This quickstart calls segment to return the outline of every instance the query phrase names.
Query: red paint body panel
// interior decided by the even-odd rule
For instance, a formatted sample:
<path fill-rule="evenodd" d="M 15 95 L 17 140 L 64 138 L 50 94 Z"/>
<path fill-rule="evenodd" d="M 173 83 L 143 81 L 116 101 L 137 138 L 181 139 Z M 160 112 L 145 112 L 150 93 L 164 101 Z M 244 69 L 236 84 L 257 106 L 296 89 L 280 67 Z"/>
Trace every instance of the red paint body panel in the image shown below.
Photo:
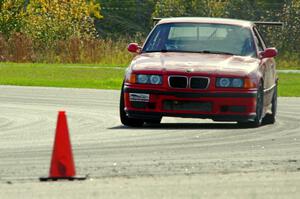
<path fill-rule="evenodd" d="M 254 97 L 250 98 L 240 98 L 224 97 L 220 98 L 212 97 L 190 98 L 182 98 L 174 96 L 162 95 L 152 94 L 150 98 L 150 103 L 155 103 L 155 106 L 156 105 L 154 109 L 150 108 L 146 107 L 148 108 L 143 109 L 143 111 L 148 112 L 158 112 L 181 113 L 187 113 L 185 114 L 193 113 L 213 115 L 221 114 L 224 115 L 251 115 L 255 114 L 255 108 L 256 104 L 255 99 Z M 184 101 L 188 101 L 207 102 L 212 103 L 213 107 L 212 106 L 212 111 L 208 112 L 204 111 L 187 111 L 189 110 L 175 111 L 165 110 L 162 105 L 164 100 Z M 227 111 L 221 111 L 221 106 L 244 106 L 246 107 L 246 111 L 242 113 L 239 113 Z M 133 107 L 129 99 L 128 93 L 125 93 L 125 102 L 126 109 L 127 111 L 132 110 L 140 111 L 141 109 Z"/>
<path fill-rule="evenodd" d="M 135 71 L 149 73 L 149 72 L 172 73 L 186 73 L 188 69 L 195 74 L 197 73 L 202 74 L 211 74 L 215 75 L 222 74 L 220 75 L 244 76 L 249 75 L 254 72 L 257 72 L 260 60 L 249 57 L 234 56 L 228 55 L 209 54 L 191 53 L 143 53 L 135 57 L 132 62 L 132 68 L 133 72 Z"/>

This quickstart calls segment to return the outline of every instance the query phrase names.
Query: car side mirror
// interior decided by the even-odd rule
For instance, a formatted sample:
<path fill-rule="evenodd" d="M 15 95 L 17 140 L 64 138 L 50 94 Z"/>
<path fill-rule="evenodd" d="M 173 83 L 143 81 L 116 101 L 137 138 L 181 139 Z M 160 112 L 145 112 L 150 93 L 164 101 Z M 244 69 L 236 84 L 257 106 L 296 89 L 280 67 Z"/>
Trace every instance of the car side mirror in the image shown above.
<path fill-rule="evenodd" d="M 277 56 L 278 52 L 276 48 L 269 48 L 265 49 L 262 53 L 261 51 L 260 55 L 262 59 L 265 58 L 272 58 L 276 56 Z"/>
<path fill-rule="evenodd" d="M 141 47 L 136 43 L 130 43 L 127 48 L 128 51 L 134 53 L 139 53 L 141 49 Z"/>

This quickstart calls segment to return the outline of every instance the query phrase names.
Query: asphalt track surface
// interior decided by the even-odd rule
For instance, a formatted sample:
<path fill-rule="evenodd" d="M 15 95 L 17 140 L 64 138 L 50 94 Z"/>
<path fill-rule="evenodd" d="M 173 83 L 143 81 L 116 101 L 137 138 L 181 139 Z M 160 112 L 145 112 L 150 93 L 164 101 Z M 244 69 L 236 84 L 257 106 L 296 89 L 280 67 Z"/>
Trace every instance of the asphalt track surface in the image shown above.
<path fill-rule="evenodd" d="M 273 125 L 267 125 L 254 129 L 240 128 L 234 123 L 217 123 L 209 120 L 170 118 L 164 118 L 161 125 L 149 126 L 141 128 L 130 128 L 122 126 L 119 120 L 118 111 L 119 91 L 101 90 L 23 87 L 0 86 L 0 198 L 110 198 L 281 198 L 300 198 L 300 98 L 279 98 L 278 122 Z M 67 114 L 77 174 L 82 175 L 90 175 L 87 181 L 39 182 L 37 178 L 48 175 L 57 116 L 58 110 L 65 110 Z"/>

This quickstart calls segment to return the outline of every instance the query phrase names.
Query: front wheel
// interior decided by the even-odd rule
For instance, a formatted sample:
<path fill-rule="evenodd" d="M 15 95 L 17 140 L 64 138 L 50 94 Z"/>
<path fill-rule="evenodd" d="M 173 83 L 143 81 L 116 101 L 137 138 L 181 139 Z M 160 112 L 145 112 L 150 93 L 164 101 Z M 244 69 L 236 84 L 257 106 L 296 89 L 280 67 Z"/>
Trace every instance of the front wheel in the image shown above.
<path fill-rule="evenodd" d="M 262 123 L 263 118 L 264 100 L 264 95 L 263 86 L 261 83 L 260 85 L 257 92 L 256 103 L 256 115 L 253 121 L 245 122 L 238 122 L 238 126 L 239 125 L 243 127 L 252 127 L 250 128 L 259 127 Z"/>
<path fill-rule="evenodd" d="M 257 127 L 261 125 L 262 123 L 263 116 L 264 96 L 263 86 L 264 85 L 260 84 L 257 94 L 256 103 L 256 116 L 253 122 L 249 122 L 251 123 L 253 127 Z"/>
<path fill-rule="evenodd" d="M 271 114 L 267 114 L 264 119 L 264 123 L 269 124 L 274 124 L 276 121 L 277 105 L 277 86 L 276 84 L 272 100 L 271 110 Z"/>
<path fill-rule="evenodd" d="M 139 127 L 143 126 L 144 122 L 143 120 L 133 118 L 129 118 L 126 113 L 124 109 L 125 107 L 124 97 L 124 93 L 123 89 L 124 87 L 124 83 L 122 86 L 120 98 L 119 110 L 121 123 L 124 125 L 132 127 Z"/>

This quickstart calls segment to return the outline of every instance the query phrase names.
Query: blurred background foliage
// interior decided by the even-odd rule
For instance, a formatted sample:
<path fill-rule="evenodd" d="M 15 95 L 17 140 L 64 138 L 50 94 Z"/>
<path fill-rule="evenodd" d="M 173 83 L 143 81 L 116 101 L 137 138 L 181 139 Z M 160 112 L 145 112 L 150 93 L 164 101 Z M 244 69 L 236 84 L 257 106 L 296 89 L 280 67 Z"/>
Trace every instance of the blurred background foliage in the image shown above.
<path fill-rule="evenodd" d="M 285 24 L 284 28 L 261 26 L 260 30 L 265 37 L 269 46 L 276 46 L 280 53 L 279 62 L 281 67 L 300 66 L 300 0 L 182 0 L 63 0 L 0 0 L 0 61 L 29 62 L 91 63 L 120 64 L 127 64 L 131 58 L 126 51 L 126 46 L 129 41 L 142 43 L 153 26 L 152 17 L 175 17 L 182 16 L 205 17 L 220 17 L 240 19 L 255 21 L 281 21 Z"/>
<path fill-rule="evenodd" d="M 52 1 L 44 0 L 30 0 L 30 1 L 24 10 L 25 10 L 25 21 L 24 25 L 21 30 L 23 32 L 32 37 L 33 40 L 41 41 L 46 44 L 50 45 L 52 41 L 59 40 L 63 40 L 67 39 L 71 37 L 92 37 L 96 34 L 96 30 L 94 24 L 94 19 L 91 15 L 93 14 L 99 18 L 103 18 L 100 14 L 100 5 L 94 7 L 93 1 L 89 4 L 84 0 L 62 0 L 58 1 L 56 0 Z"/>

